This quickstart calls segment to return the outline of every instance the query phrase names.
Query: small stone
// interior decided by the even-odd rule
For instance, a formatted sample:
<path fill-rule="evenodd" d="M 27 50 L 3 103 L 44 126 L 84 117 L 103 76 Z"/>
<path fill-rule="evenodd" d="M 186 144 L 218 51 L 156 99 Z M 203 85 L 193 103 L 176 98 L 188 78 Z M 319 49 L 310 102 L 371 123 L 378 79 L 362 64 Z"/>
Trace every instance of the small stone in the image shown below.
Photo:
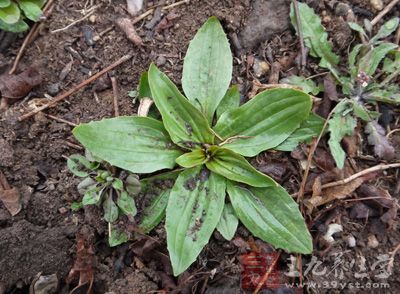
<path fill-rule="evenodd" d="M 368 247 L 373 248 L 375 248 L 379 246 L 379 242 L 376 237 L 375 235 L 371 235 L 369 236 L 368 237 Z"/>
<path fill-rule="evenodd" d="M 60 207 L 62 208 L 58 208 L 60 209 L 58 210 L 60 214 L 65 214 L 68 210 L 64 207 Z"/>
<path fill-rule="evenodd" d="M 336 5 L 335 10 L 335 14 L 338 16 L 346 16 L 351 8 L 347 3 L 344 3 L 340 2 Z"/>
<path fill-rule="evenodd" d="M 96 15 L 92 15 L 89 17 L 89 21 L 94 24 L 96 21 Z"/>
<path fill-rule="evenodd" d="M 370 0 L 370 4 L 372 8 L 378 11 L 381 11 L 382 10 L 384 6 L 382 0 Z"/>
<path fill-rule="evenodd" d="M 163 66 L 166 62 L 166 58 L 163 56 L 159 56 L 156 61 L 156 65 L 159 67 Z"/>
<path fill-rule="evenodd" d="M 58 94 L 60 90 L 59 84 L 58 83 L 55 83 L 48 85 L 47 90 L 48 94 L 52 96 L 54 96 Z"/>
<path fill-rule="evenodd" d="M 350 236 L 347 236 L 346 240 L 349 247 L 351 247 L 351 248 L 356 246 L 356 240 L 354 236 L 352 235 L 348 235 Z"/>
<path fill-rule="evenodd" d="M 269 64 L 267 62 L 260 60 L 256 58 L 254 61 L 253 66 L 253 70 L 256 77 L 259 78 L 267 73 L 269 73 L 268 72 L 270 68 Z"/>

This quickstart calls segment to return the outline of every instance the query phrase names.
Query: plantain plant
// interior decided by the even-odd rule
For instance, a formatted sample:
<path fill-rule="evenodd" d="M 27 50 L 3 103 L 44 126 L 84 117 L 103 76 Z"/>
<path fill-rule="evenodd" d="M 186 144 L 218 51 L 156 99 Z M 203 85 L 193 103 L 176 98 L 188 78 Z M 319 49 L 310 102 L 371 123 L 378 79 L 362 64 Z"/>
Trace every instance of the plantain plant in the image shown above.
<path fill-rule="evenodd" d="M 229 88 L 232 72 L 232 57 L 228 40 L 217 18 L 211 17 L 200 29 L 190 44 L 184 61 L 182 84 L 185 97 L 170 79 L 153 64 L 141 79 L 138 91 L 152 97 L 163 121 L 148 117 L 127 116 L 101 120 L 79 125 L 73 131 L 74 136 L 94 155 L 114 166 L 141 175 L 141 191 L 135 198 L 138 211 L 136 216 L 137 228 L 146 233 L 150 231 L 165 218 L 168 250 L 175 275 L 179 275 L 193 263 L 216 229 L 227 239 L 231 239 L 235 233 L 239 220 L 256 236 L 278 248 L 293 252 L 308 254 L 312 252 L 312 239 L 296 203 L 283 187 L 268 176 L 256 170 L 245 158 L 255 156 L 266 150 L 272 149 L 289 150 L 297 144 L 318 135 L 324 121 L 310 114 L 312 101 L 309 95 L 301 91 L 290 89 L 274 89 L 262 92 L 243 105 L 239 106 L 240 96 L 237 86 Z M 152 174 L 148 178 L 144 174 Z"/>

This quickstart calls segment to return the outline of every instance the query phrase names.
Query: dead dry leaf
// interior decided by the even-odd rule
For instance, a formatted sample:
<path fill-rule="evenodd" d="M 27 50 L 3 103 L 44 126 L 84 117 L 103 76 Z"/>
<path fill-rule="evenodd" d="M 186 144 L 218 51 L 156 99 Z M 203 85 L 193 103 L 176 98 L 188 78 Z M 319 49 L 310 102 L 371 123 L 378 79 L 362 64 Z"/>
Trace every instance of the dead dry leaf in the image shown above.
<path fill-rule="evenodd" d="M 320 195 L 313 194 L 311 198 L 307 200 L 305 200 L 305 204 L 311 214 L 313 209 L 317 207 L 328 203 L 338 199 L 343 199 L 351 195 L 351 193 L 355 191 L 364 181 L 369 178 L 364 177 L 360 177 L 346 184 L 328 188 L 322 190 Z M 313 187 L 314 190 L 314 184 Z M 316 190 L 317 192 L 317 187 Z"/>
<path fill-rule="evenodd" d="M 378 123 L 374 121 L 367 124 L 364 131 L 368 134 L 368 141 L 369 145 L 374 145 L 374 153 L 379 157 L 388 160 L 392 160 L 395 156 L 395 150 L 394 148 L 385 135 L 385 131 L 383 127 L 378 124 Z"/>
<path fill-rule="evenodd" d="M 13 216 L 17 215 L 21 210 L 22 207 L 20 199 L 21 199 L 18 189 L 10 187 L 3 173 L 1 171 L 0 173 L 0 199 L 6 208 L 10 213 Z"/>
<path fill-rule="evenodd" d="M 29 68 L 17 75 L 13 75 L 7 74 L 0 75 L 0 98 L 2 99 L 1 104 L 1 109 L 7 109 L 9 104 L 14 102 L 19 99 L 24 98 L 32 89 L 34 87 L 38 85 L 42 82 L 42 78 L 40 74 L 33 68 Z"/>

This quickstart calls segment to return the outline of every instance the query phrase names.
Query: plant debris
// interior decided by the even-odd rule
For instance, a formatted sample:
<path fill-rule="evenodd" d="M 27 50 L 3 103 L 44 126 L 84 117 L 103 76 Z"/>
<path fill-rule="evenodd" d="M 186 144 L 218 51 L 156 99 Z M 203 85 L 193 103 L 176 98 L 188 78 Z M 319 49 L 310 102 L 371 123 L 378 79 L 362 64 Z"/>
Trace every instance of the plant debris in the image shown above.
<path fill-rule="evenodd" d="M 16 215 L 21 211 L 22 207 L 20 200 L 20 194 L 18 190 L 18 189 L 10 187 L 3 173 L 0 170 L 0 199 L 3 203 L 12 216 Z"/>

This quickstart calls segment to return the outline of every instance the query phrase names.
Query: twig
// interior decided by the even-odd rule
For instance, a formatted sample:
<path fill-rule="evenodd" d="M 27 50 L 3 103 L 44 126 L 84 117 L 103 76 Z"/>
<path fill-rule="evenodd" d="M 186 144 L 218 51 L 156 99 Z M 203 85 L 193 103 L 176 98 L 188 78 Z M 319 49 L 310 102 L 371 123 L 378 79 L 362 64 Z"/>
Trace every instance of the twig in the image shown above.
<path fill-rule="evenodd" d="M 31 42 L 33 40 L 33 36 L 35 35 L 38 28 L 40 24 L 40 22 L 36 22 L 32 27 L 19 50 L 19 51 L 15 59 L 12 67 L 9 72 L 9 75 L 14 74 L 26 48 Z M 53 9 L 50 9 L 54 1 L 55 0 L 49 0 L 43 9 L 43 14 L 47 19 L 50 14 L 52 10 Z"/>
<path fill-rule="evenodd" d="M 371 22 L 372 27 L 373 26 L 377 24 L 387 13 L 391 11 L 391 10 L 400 0 L 394 0 L 388 4 Z"/>
<path fill-rule="evenodd" d="M 300 14 L 299 10 L 298 3 L 296 0 L 292 0 L 294 8 L 294 10 L 296 18 L 296 23 L 299 39 L 301 51 L 301 70 L 304 70 L 306 65 L 306 53 L 305 49 L 304 42 L 302 27 L 300 18 Z"/>
<path fill-rule="evenodd" d="M 281 254 L 280 250 L 278 253 L 278 254 L 268 269 L 268 270 L 264 275 L 258 284 L 256 288 L 253 293 L 253 294 L 257 294 L 268 279 L 268 278 L 272 271 L 274 269 L 277 262 L 278 261 Z"/>
<path fill-rule="evenodd" d="M 400 167 L 400 163 L 392 163 L 394 164 L 389 164 L 385 165 L 383 164 L 372 167 L 352 175 L 349 177 L 345 179 L 321 185 L 321 190 L 332 187 L 346 184 L 360 177 L 373 172 L 380 171 L 392 168 L 398 168 Z M 300 193 L 300 189 L 299 192 L 291 195 L 293 197 L 299 197 Z M 361 200 L 363 199 L 359 199 L 357 200 Z M 304 196 L 304 191 L 303 194 Z M 346 200 L 349 201 L 351 200 Z"/>
<path fill-rule="evenodd" d="M 84 150 L 84 148 L 79 145 L 73 143 L 66 140 L 63 140 L 64 143 L 68 146 L 77 150 Z"/>
<path fill-rule="evenodd" d="M 356 179 L 365 175 L 373 172 L 380 171 L 392 168 L 400 168 L 400 163 L 395 163 L 391 164 L 382 164 L 374 166 L 352 175 L 349 177 L 345 179 L 337 181 L 322 185 L 320 189 L 325 189 L 331 187 L 342 185 L 346 184 Z"/>
<path fill-rule="evenodd" d="M 151 106 L 152 106 L 153 102 L 153 100 L 147 97 L 143 97 L 140 101 L 140 103 L 138 109 L 137 115 L 143 117 L 147 117 L 148 114 Z"/>
<path fill-rule="evenodd" d="M 59 102 L 64 100 L 77 91 L 89 84 L 103 75 L 117 66 L 125 62 L 130 59 L 133 55 L 125 55 L 115 62 L 99 72 L 95 74 L 79 84 L 75 86 L 68 91 L 63 93 L 55 98 L 50 102 L 28 113 L 23 115 L 18 118 L 19 121 L 22 121 L 50 107 L 55 105 Z"/>
<path fill-rule="evenodd" d="M 135 24 L 139 22 L 154 12 L 156 7 L 158 7 L 158 5 L 154 6 L 145 12 L 132 20 L 132 24 Z M 175 7 L 179 5 L 185 4 L 190 2 L 190 0 L 183 0 L 172 4 L 162 7 L 162 10 L 167 10 Z"/>
<path fill-rule="evenodd" d="M 390 256 L 390 260 L 387 266 L 387 270 L 390 274 L 392 271 L 392 269 L 394 265 L 394 258 L 397 253 L 400 249 L 400 242 L 395 248 L 393 251 L 389 252 L 391 257 Z"/>
<path fill-rule="evenodd" d="M 330 118 L 336 109 L 336 107 L 334 107 L 328 115 L 321 131 L 318 137 L 314 142 L 310 149 L 307 159 L 307 161 L 305 169 L 300 187 L 298 192 L 297 195 L 298 196 L 297 200 L 298 204 L 303 198 L 305 190 L 305 187 L 307 180 L 311 164 L 312 159 L 319 142 L 321 139 L 328 124 Z"/>
<path fill-rule="evenodd" d="M 67 120 L 48 114 L 45 114 L 45 116 L 50 118 L 54 120 L 59 122 L 64 123 L 73 127 L 75 127 L 78 125 Z"/>
<path fill-rule="evenodd" d="M 400 128 L 396 129 L 394 129 L 387 133 L 386 137 L 389 138 L 392 134 L 400 131 Z"/>
<path fill-rule="evenodd" d="M 187 4 L 191 1 L 189 0 L 183 0 L 179 1 L 169 5 L 163 7 L 162 9 L 165 10 L 171 9 L 180 5 L 185 4 Z"/>
<path fill-rule="evenodd" d="M 119 112 L 118 100 L 119 96 L 119 92 L 116 78 L 115 77 L 111 77 L 110 79 L 111 81 L 113 93 L 113 98 L 114 112 L 114 116 L 117 117 L 120 115 Z"/>
<path fill-rule="evenodd" d="M 91 16 L 96 10 L 100 5 L 96 5 L 98 6 L 93 7 L 85 16 L 79 19 L 74 21 L 68 25 L 62 28 L 51 31 L 49 32 L 52 34 L 67 30 L 68 29 L 76 24 L 81 22 Z"/>

